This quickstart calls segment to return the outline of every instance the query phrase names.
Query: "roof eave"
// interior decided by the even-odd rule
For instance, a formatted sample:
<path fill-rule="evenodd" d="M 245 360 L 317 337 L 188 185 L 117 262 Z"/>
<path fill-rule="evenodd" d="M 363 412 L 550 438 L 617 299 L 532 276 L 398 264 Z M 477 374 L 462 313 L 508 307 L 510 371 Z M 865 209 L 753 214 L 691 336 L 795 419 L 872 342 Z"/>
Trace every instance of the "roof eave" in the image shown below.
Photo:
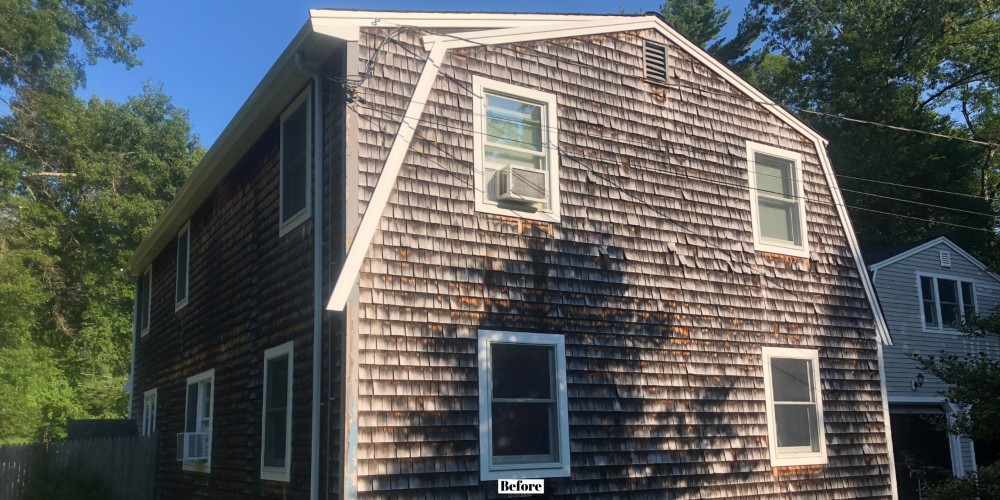
<path fill-rule="evenodd" d="M 140 276 L 156 256 L 176 235 L 177 229 L 188 220 L 245 153 L 273 121 L 283 107 L 311 77 L 295 64 L 295 53 L 304 52 L 307 60 L 321 61 L 332 53 L 337 40 L 327 35 L 315 32 L 310 19 L 300 30 L 262 79 L 192 172 L 173 200 L 138 247 L 126 266 L 126 273 L 134 277 Z"/>

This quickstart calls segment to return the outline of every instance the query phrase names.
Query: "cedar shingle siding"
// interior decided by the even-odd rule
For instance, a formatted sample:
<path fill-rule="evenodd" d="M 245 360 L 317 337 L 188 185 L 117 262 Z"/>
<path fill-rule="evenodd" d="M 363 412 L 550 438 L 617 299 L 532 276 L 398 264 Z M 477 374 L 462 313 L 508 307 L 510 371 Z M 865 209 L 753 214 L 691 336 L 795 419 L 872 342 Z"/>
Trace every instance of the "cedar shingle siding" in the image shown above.
<path fill-rule="evenodd" d="M 480 481 L 477 335 L 480 329 L 562 334 L 565 340 L 571 477 L 545 479 L 549 496 L 885 498 L 891 493 L 873 314 L 814 144 L 655 30 L 448 50 L 423 113 L 345 312 L 324 312 L 319 467 L 321 496 L 496 498 L 498 483 Z M 282 55 L 271 94 L 257 95 L 248 148 L 224 134 L 221 148 L 239 144 L 218 168 L 230 169 L 191 216 L 190 297 L 187 307 L 174 312 L 175 242 L 157 247 L 155 230 L 137 255 L 158 255 L 154 260 L 151 331 L 137 340 L 132 417 L 141 418 L 143 392 L 157 387 L 160 455 L 157 487 L 162 498 L 304 498 L 309 494 L 312 384 L 314 216 L 282 237 L 278 237 L 279 98 L 298 96 L 311 77 Z M 359 48 L 317 33 L 306 39 L 307 58 L 323 57 L 323 301 L 329 298 L 427 57 L 417 29 L 374 28 L 362 22 Z M 556 95 L 562 222 L 555 224 L 475 212 L 473 80 L 475 75 Z M 761 346 L 818 348 L 828 461 L 822 466 L 771 468 Z M 805 259 L 754 252 L 747 167 L 747 140 L 802 154 L 810 258 Z M 261 418 L 264 350 L 294 340 L 291 482 L 260 480 Z M 174 438 L 184 425 L 186 378 L 210 369 L 216 370 L 211 473 L 184 472 L 175 458 Z M 645 38 L 667 47 L 666 83 L 646 82 L 643 53 Z M 381 44 L 371 75 L 353 94 L 354 71 L 362 71 Z"/>
<path fill-rule="evenodd" d="M 464 49 L 447 53 L 437 81 L 360 276 L 358 492 L 365 497 L 406 495 L 494 497 L 497 484 L 479 482 L 477 330 L 509 329 L 566 335 L 572 478 L 546 479 L 546 492 L 555 495 L 746 496 L 889 497 L 889 472 L 872 315 L 813 143 L 746 98 L 718 95 L 737 91 L 669 41 L 650 31 Z M 562 222 L 556 225 L 475 213 L 473 197 L 472 75 L 479 75 L 558 95 Z M 769 460 L 761 357 L 762 345 L 819 348 L 829 465 L 772 470 Z M 810 260 L 754 253 L 745 156 L 747 139 L 803 154 Z M 360 115 L 362 201 L 370 194 L 423 64 L 415 55 L 427 56 L 415 32 L 401 34 L 402 46 L 388 43 L 364 89 L 369 106 L 354 108 Z M 669 68 L 667 87 L 643 82 L 643 38 L 667 44 Z M 362 29 L 362 67 L 389 29 Z"/>

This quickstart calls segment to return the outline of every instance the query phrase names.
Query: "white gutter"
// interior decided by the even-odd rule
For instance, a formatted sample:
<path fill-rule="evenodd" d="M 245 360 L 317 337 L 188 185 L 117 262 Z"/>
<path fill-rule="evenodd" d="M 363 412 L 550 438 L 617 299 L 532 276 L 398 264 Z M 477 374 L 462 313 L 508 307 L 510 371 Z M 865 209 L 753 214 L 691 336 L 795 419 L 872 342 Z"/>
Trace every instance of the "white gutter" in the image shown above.
<path fill-rule="evenodd" d="M 296 64 L 311 74 L 313 79 L 313 128 L 314 132 L 313 187 L 313 280 L 313 307 L 312 397 L 311 420 L 310 487 L 310 500 L 318 500 L 320 491 L 320 448 L 320 434 L 322 355 L 323 286 L 322 276 L 323 194 L 323 135 L 322 78 L 317 69 L 309 67 L 304 63 L 302 53 L 298 52 L 295 57 Z"/>
<path fill-rule="evenodd" d="M 341 272 L 338 277 L 327 308 L 336 311 L 343 311 L 350 294 L 357 281 L 364 258 L 370 246 L 391 193 L 433 85 L 436 78 L 446 50 L 443 44 L 434 44 L 426 61 L 395 138 L 356 234 L 353 239 Z"/>

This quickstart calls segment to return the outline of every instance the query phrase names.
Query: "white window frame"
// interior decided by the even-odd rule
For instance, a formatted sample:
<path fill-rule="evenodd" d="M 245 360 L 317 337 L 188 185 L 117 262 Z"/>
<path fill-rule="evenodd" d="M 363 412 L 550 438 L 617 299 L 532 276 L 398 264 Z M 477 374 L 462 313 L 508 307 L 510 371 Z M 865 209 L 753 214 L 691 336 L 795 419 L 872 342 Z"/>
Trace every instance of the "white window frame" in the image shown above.
<path fill-rule="evenodd" d="M 280 139 L 279 148 L 279 194 L 278 198 L 279 218 L 279 237 L 284 235 L 311 217 L 311 174 L 313 161 L 312 154 L 313 141 L 312 136 L 313 117 L 312 108 L 312 89 L 309 85 L 292 101 L 282 113 L 280 117 L 279 128 Z M 306 136 L 305 145 L 306 149 L 305 174 L 305 205 L 299 212 L 285 216 L 283 203 L 285 175 L 284 155 L 285 131 L 284 125 L 288 118 L 298 110 L 300 106 L 304 107 L 306 115 L 306 123 L 305 130 Z"/>
<path fill-rule="evenodd" d="M 157 396 L 157 388 L 152 389 L 144 392 L 143 401 L 143 409 L 141 435 L 146 436 L 151 436 L 156 430 Z"/>
<path fill-rule="evenodd" d="M 570 458 L 565 343 L 563 335 L 505 331 L 479 330 L 478 335 L 479 412 L 480 418 L 480 480 L 517 479 L 557 477 L 570 477 Z M 491 376 L 492 372 L 491 351 L 490 346 L 495 343 L 540 345 L 554 348 L 554 363 L 555 377 L 554 384 L 556 404 L 558 441 L 557 445 L 559 457 L 557 461 L 545 463 L 494 463 L 492 452 Z"/>
<path fill-rule="evenodd" d="M 814 349 L 762 347 L 762 355 L 768 431 L 768 441 L 772 467 L 784 466 L 823 465 L 828 462 L 825 434 L 825 430 L 818 350 Z M 794 359 L 811 361 L 813 382 L 811 388 L 816 405 L 817 423 L 817 438 L 819 442 L 819 452 L 783 449 L 778 447 L 773 381 L 771 370 L 771 359 Z"/>
<path fill-rule="evenodd" d="M 207 473 L 211 473 L 212 451 L 214 444 L 214 406 L 216 399 L 214 394 L 216 385 L 215 382 L 215 370 L 213 369 L 188 377 L 184 392 L 185 406 L 184 415 L 185 417 L 183 431 L 187 432 L 188 425 L 187 418 L 188 414 L 187 407 L 187 395 L 188 387 L 194 384 L 198 384 L 200 392 L 202 382 L 209 381 L 211 386 L 210 401 L 210 406 L 207 410 L 207 414 L 209 432 L 208 457 L 207 461 L 203 462 L 183 462 L 183 470 L 190 471 Z M 204 399 L 199 391 L 199 396 L 197 400 L 198 409 L 196 411 L 196 415 L 199 420 L 206 418 L 204 412 L 206 409 L 203 407 Z"/>
<path fill-rule="evenodd" d="M 475 210 L 479 212 L 555 223 L 559 223 L 561 218 L 560 200 L 559 143 L 557 102 L 556 95 L 497 81 L 474 75 L 473 80 L 474 92 L 473 131 L 474 153 L 474 188 Z M 545 154 L 548 179 L 548 208 L 534 211 L 502 207 L 485 197 L 486 183 L 484 177 L 486 166 L 484 156 L 486 143 L 485 139 L 486 101 L 485 97 L 487 93 L 504 95 L 514 99 L 530 102 L 544 107 L 542 128 L 543 140 L 542 150 Z"/>
<path fill-rule="evenodd" d="M 191 241 L 190 222 L 189 220 L 177 234 L 177 251 L 175 267 L 175 313 L 188 304 L 190 291 L 190 267 L 191 263 L 190 256 Z M 177 295 L 180 285 L 180 262 L 182 249 L 183 251 L 186 264 L 185 269 L 183 297 L 177 301 Z M 181 236 L 186 234 L 186 248 L 180 248 Z"/>
<path fill-rule="evenodd" d="M 144 293 L 137 293 L 137 302 L 142 302 L 141 297 L 146 302 L 137 304 L 137 313 L 141 308 L 145 308 L 145 325 L 143 325 L 142 316 L 140 315 L 138 327 L 140 331 L 140 337 L 149 333 L 152 324 L 151 317 L 151 307 L 152 299 L 151 295 L 152 289 L 152 265 L 149 265 L 140 278 L 138 286 L 141 287 L 145 285 Z"/>
<path fill-rule="evenodd" d="M 965 320 L 965 310 L 964 297 L 961 288 L 963 283 L 969 284 L 973 291 L 973 310 L 978 316 L 978 296 L 977 283 L 974 279 L 936 273 L 916 272 L 917 303 L 920 313 L 921 325 L 923 332 L 932 332 L 956 334 L 962 334 L 959 330 L 943 323 L 941 304 L 939 295 L 938 280 L 942 279 L 955 281 L 958 288 L 957 292 L 959 319 Z M 932 279 L 932 292 L 937 313 L 936 326 L 928 326 L 926 320 L 923 304 L 924 300 L 921 279 L 926 277 Z"/>
<path fill-rule="evenodd" d="M 748 176 L 750 193 L 752 226 L 754 246 L 756 251 L 787 255 L 804 258 L 809 258 L 809 237 L 807 229 L 802 164 L 802 154 L 758 143 L 747 141 Z M 788 160 L 793 162 L 794 185 L 799 224 L 798 230 L 801 237 L 801 245 L 796 245 L 778 240 L 766 239 L 761 236 L 761 229 L 759 207 L 759 197 L 760 193 L 757 187 L 755 153 L 759 153 Z"/>
<path fill-rule="evenodd" d="M 262 412 L 261 453 L 261 478 L 267 480 L 290 482 L 290 468 L 292 456 L 291 450 L 292 434 L 292 419 L 294 342 L 289 342 L 266 350 L 264 356 Z M 267 381 L 268 383 L 269 361 L 285 355 L 288 357 L 287 378 L 286 424 L 285 433 L 285 463 L 283 467 L 270 467 L 264 465 L 266 440 L 265 435 L 267 422 L 268 392 Z"/>

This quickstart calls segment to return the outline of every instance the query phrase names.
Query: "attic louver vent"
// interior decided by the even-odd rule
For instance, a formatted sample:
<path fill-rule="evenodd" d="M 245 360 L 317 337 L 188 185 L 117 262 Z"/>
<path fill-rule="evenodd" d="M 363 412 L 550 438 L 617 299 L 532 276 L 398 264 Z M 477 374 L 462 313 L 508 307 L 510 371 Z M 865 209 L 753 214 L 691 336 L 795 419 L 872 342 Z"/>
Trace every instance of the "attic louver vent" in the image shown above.
<path fill-rule="evenodd" d="M 951 257 L 949 251 L 940 250 L 939 253 L 940 262 L 940 266 L 950 268 L 951 266 Z"/>
<path fill-rule="evenodd" d="M 644 48 L 646 69 L 646 79 L 657 82 L 667 82 L 666 49 L 664 45 L 647 40 L 646 39 Z"/>

